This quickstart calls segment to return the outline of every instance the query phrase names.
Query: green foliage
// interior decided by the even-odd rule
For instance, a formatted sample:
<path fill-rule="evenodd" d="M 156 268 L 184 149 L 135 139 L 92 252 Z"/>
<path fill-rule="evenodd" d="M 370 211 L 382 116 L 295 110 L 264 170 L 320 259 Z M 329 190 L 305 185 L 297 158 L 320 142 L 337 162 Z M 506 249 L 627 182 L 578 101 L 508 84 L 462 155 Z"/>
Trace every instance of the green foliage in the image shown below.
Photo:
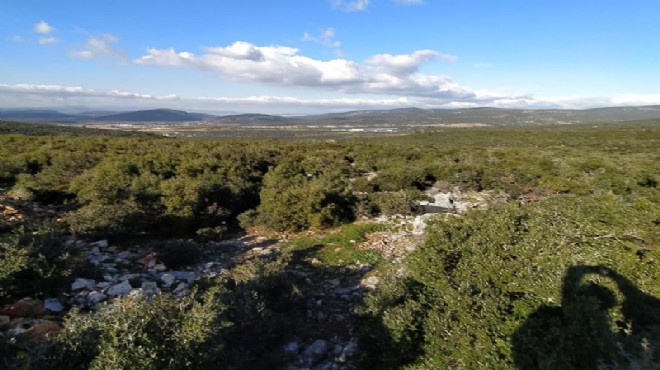
<path fill-rule="evenodd" d="M 40 229 L 34 232 L 21 232 L 10 235 L 0 240 L 0 298 L 29 296 L 38 297 L 58 294 L 66 289 L 75 274 L 83 271 L 86 267 L 84 261 L 75 248 L 67 244 L 61 229 L 56 225 L 43 225 Z"/>
<path fill-rule="evenodd" d="M 176 240 L 166 240 L 168 241 L 154 242 L 152 247 L 156 252 L 159 258 L 164 264 L 170 268 L 175 269 L 186 266 L 190 266 L 198 262 L 202 256 L 203 250 L 198 244 L 192 241 Z"/>
<path fill-rule="evenodd" d="M 219 284 L 197 297 L 194 292 L 178 301 L 168 296 L 159 296 L 148 300 L 143 297 L 128 297 L 117 300 L 103 308 L 94 315 L 84 314 L 76 312 L 71 313 L 64 324 L 64 329 L 52 345 L 49 352 L 43 358 L 42 368 L 66 369 L 185 369 L 192 368 L 201 369 L 214 361 L 223 348 L 223 343 L 219 334 L 229 325 L 223 318 L 224 307 L 219 301 L 218 296 L 222 291 Z"/>
<path fill-rule="evenodd" d="M 583 274 L 578 279 L 566 275 L 573 267 L 602 265 L 626 277 L 640 289 L 656 296 L 660 295 L 657 283 L 660 273 L 656 260 L 659 256 L 653 214 L 657 207 L 644 203 L 627 204 L 612 195 L 598 198 L 559 197 L 521 208 L 511 205 L 501 205 L 484 212 L 470 212 L 459 218 L 452 218 L 432 224 L 425 244 L 408 259 L 409 276 L 383 285 L 365 301 L 365 310 L 369 324 L 366 329 L 371 354 L 388 353 L 387 357 L 366 359 L 369 364 L 390 368 L 408 363 L 413 368 L 510 368 L 528 356 L 536 359 L 536 365 L 522 368 L 585 368 L 586 364 L 593 366 L 599 361 L 625 363 L 625 357 L 614 351 L 614 337 L 630 348 L 637 347 L 627 355 L 637 359 L 645 356 L 638 346 L 651 331 L 628 334 L 615 322 L 630 323 L 632 314 L 626 313 L 621 300 L 625 294 L 613 280 L 601 275 Z M 540 338 L 538 347 L 528 344 L 512 353 L 512 340 L 523 323 L 545 305 L 558 308 L 562 314 L 529 324 L 549 329 L 550 333 L 532 329 Z M 603 308 L 587 287 L 566 292 L 566 285 L 594 284 L 619 293 L 604 315 Z M 585 341 L 594 344 L 591 351 L 575 352 Z M 422 349 L 418 356 L 410 357 L 412 344 Z M 370 336 L 381 335 L 390 333 L 384 341 L 376 342 Z M 607 318 L 589 325 L 587 320 L 601 317 Z M 557 341 L 546 341 L 549 334 Z M 564 325 L 558 329 L 556 319 Z M 610 343 L 598 347 L 598 343 Z"/>
<path fill-rule="evenodd" d="M 341 226 L 328 235 L 324 235 L 319 238 L 302 236 L 291 241 L 291 244 L 294 250 L 303 251 L 313 251 L 307 256 L 310 258 L 316 258 L 319 262 L 321 266 L 338 266 L 365 263 L 376 265 L 382 263 L 383 259 L 377 252 L 357 249 L 357 245 L 366 241 L 366 234 L 384 230 L 385 226 L 378 224 L 352 224 Z"/>
<path fill-rule="evenodd" d="M 281 231 L 297 231 L 312 227 L 319 228 L 333 226 L 350 220 L 354 217 L 352 209 L 354 201 L 349 191 L 347 177 L 338 169 L 329 169 L 324 172 L 308 173 L 298 160 L 286 160 L 270 171 L 264 177 L 263 186 L 260 194 L 261 202 L 258 208 L 257 223 Z"/>

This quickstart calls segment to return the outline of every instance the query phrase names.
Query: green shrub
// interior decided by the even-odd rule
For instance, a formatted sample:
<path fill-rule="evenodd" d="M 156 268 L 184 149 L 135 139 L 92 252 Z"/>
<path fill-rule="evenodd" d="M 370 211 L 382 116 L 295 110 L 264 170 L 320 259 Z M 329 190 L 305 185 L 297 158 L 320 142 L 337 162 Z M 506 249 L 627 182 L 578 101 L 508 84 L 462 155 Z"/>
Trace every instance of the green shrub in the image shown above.
<path fill-rule="evenodd" d="M 198 262 L 201 257 L 203 252 L 201 247 L 196 243 L 192 241 L 176 240 L 169 240 L 161 242 L 154 242 L 154 249 L 158 255 L 158 257 L 167 267 L 175 269 L 182 267 L 190 266 Z"/>
<path fill-rule="evenodd" d="M 642 349 L 643 340 L 658 340 L 660 302 L 652 296 L 660 296 L 657 235 L 653 211 L 655 204 L 641 203 L 627 204 L 615 197 L 557 197 L 530 206 L 500 205 L 486 211 L 471 211 L 461 217 L 436 222 L 429 226 L 427 240 L 408 260 L 409 278 L 384 284 L 365 300 L 366 341 L 371 341 L 370 355 L 365 361 L 370 366 L 393 368 L 407 364 L 412 368 L 514 368 L 595 368 L 599 362 L 622 365 L 630 361 L 639 361 L 649 354 Z M 579 266 L 601 266 L 632 282 L 629 295 L 615 279 Z M 651 312 L 645 326 L 637 318 L 639 310 Z M 411 359 L 410 354 L 411 343 L 418 345 L 421 353 Z M 535 333 L 537 340 L 513 340 Z M 574 269 L 588 271 L 582 274 L 571 273 Z M 615 351 L 619 344 L 628 352 Z M 636 331 L 626 332 L 632 323 Z M 380 353 L 389 353 L 381 359 Z"/>
<path fill-rule="evenodd" d="M 0 298 L 14 297 L 19 298 L 27 296 L 40 297 L 59 294 L 66 289 L 75 274 L 84 271 L 87 267 L 78 250 L 74 247 L 67 244 L 65 236 L 58 225 L 46 224 L 36 231 L 20 232 L 9 236 L 0 241 Z"/>
<path fill-rule="evenodd" d="M 219 334 L 228 326 L 222 317 L 224 309 L 218 298 L 221 285 L 216 285 L 197 298 L 195 292 L 179 300 L 164 295 L 148 299 L 137 296 L 130 296 L 116 300 L 94 314 L 88 314 L 73 312 L 66 319 L 63 330 L 52 344 L 50 351 L 44 358 L 43 368 L 58 369 L 141 369 L 146 370 L 203 368 L 214 362 L 222 350 L 223 343 Z"/>

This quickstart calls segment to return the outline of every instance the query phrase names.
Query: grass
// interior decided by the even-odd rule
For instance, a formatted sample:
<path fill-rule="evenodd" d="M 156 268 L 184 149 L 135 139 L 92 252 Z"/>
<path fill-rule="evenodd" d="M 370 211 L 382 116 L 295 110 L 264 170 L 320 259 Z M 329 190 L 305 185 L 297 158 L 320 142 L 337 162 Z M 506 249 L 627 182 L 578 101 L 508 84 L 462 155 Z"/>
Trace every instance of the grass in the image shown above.
<path fill-rule="evenodd" d="M 305 236 L 296 238 L 288 243 L 287 247 L 291 248 L 292 251 L 311 251 L 308 258 L 315 258 L 320 262 L 320 266 L 338 266 L 365 263 L 370 264 L 376 267 L 383 264 L 385 261 L 377 252 L 365 250 L 361 250 L 357 248 L 359 244 L 367 240 L 366 235 L 373 232 L 386 230 L 387 226 L 380 224 L 368 223 L 370 224 L 355 224 L 345 225 L 316 236 Z"/>

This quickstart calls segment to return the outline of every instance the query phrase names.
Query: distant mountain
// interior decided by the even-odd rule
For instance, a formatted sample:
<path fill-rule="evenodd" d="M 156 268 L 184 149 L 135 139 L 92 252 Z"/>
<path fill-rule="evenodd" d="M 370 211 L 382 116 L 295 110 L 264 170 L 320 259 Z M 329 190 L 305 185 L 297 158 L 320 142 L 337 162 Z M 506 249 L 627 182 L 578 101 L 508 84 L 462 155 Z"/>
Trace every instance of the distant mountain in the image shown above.
<path fill-rule="evenodd" d="M 76 116 L 61 113 L 54 110 L 32 109 L 8 109 L 4 110 L 0 110 L 0 120 L 8 120 L 31 121 L 36 121 L 40 122 L 45 121 L 54 121 L 59 122 L 75 120 Z"/>
<path fill-rule="evenodd" d="M 216 116 L 199 113 L 190 113 L 185 111 L 165 109 L 155 109 L 153 110 L 143 110 L 107 115 L 93 118 L 94 121 L 128 122 L 183 122 L 207 120 Z"/>
<path fill-rule="evenodd" d="M 78 127 L 66 124 L 62 125 L 35 123 L 16 122 L 0 120 L 0 134 L 18 134 L 35 136 L 44 135 L 52 136 L 57 135 L 82 136 L 101 136 L 124 137 L 141 136 L 158 137 L 157 135 L 133 131 L 129 131 L 113 130 Z"/>
<path fill-rule="evenodd" d="M 85 123 L 114 122 L 162 122 L 166 123 L 187 122 L 199 122 L 206 126 L 235 126 L 277 126 L 300 125 L 393 127 L 422 127 L 452 125 L 528 126 L 554 124 L 573 124 L 597 122 L 602 123 L 660 118 L 660 105 L 654 106 L 612 107 L 578 110 L 546 109 L 507 109 L 495 108 L 435 109 L 405 108 L 382 110 L 362 110 L 337 113 L 291 117 L 261 114 L 239 114 L 220 116 L 167 109 L 159 109 L 122 112 L 87 111 L 75 114 L 65 114 L 54 110 L 36 109 L 26 109 L 0 110 L 0 119 L 33 122 Z"/>
<path fill-rule="evenodd" d="M 572 124 L 596 122 L 611 122 L 660 118 L 660 106 L 643 106 L 641 107 L 612 107 L 581 110 L 539 109 L 507 109 L 483 107 L 479 108 L 451 109 L 431 109 L 407 108 L 401 109 L 356 111 L 302 117 L 298 120 L 310 124 L 341 125 L 423 126 L 436 125 L 481 124 L 496 126 L 516 126 L 558 124 Z"/>
<path fill-rule="evenodd" d="M 227 125 L 285 125 L 295 123 L 299 123 L 296 118 L 261 114 L 241 114 L 237 115 L 231 115 L 216 117 L 211 121 L 209 122 L 210 124 Z"/>

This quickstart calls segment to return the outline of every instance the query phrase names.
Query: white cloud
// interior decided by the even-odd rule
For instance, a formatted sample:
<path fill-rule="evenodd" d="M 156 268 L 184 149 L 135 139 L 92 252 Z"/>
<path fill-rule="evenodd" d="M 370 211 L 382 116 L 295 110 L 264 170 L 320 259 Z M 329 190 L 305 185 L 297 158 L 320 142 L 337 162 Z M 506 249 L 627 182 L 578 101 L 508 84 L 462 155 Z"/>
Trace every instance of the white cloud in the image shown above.
<path fill-rule="evenodd" d="M 209 97 L 195 97 L 183 98 L 173 94 L 160 96 L 117 90 L 99 90 L 75 86 L 24 84 L 0 84 L 0 107 L 49 107 L 82 106 L 94 109 L 116 109 L 121 110 L 159 108 L 167 108 L 194 111 L 233 111 L 278 114 L 307 114 L 365 109 L 384 109 L 416 106 L 422 108 L 467 108 L 484 106 L 506 108 L 553 108 L 576 109 L 611 106 L 627 106 L 660 104 L 660 94 L 624 94 L 608 97 L 563 97 L 537 98 L 528 95 L 514 96 L 503 96 L 481 91 L 466 99 L 456 98 L 448 99 L 433 97 L 349 97 L 310 99 L 288 96 Z"/>
<path fill-rule="evenodd" d="M 55 29 L 46 22 L 42 20 L 41 21 L 35 24 L 34 27 L 34 32 L 41 34 L 48 34 L 55 30 Z"/>
<path fill-rule="evenodd" d="M 10 37 L 9 40 L 13 42 L 20 43 L 24 42 L 25 40 L 22 36 L 18 35 L 14 35 Z"/>
<path fill-rule="evenodd" d="M 100 36 L 89 36 L 85 44 L 82 48 L 73 50 L 69 52 L 69 56 L 82 59 L 88 59 L 100 57 L 108 57 L 117 59 L 121 62 L 126 62 L 126 55 L 124 51 L 113 46 L 118 40 L 118 38 L 110 34 L 105 34 Z"/>
<path fill-rule="evenodd" d="M 341 49 L 341 41 L 335 39 L 335 31 L 333 27 L 329 27 L 324 30 L 317 36 L 315 36 L 307 32 L 303 32 L 302 41 L 310 41 L 319 43 L 325 47 L 333 49 L 336 56 L 343 59 L 343 53 Z"/>
<path fill-rule="evenodd" d="M 59 42 L 59 39 L 55 37 L 42 37 L 38 39 L 38 43 L 43 45 L 56 43 Z"/>
<path fill-rule="evenodd" d="M 441 98 L 464 97 L 475 95 L 469 89 L 458 85 L 449 77 L 420 74 L 418 70 L 422 63 L 438 59 L 453 61 L 458 57 L 429 50 L 421 50 L 408 54 L 395 55 L 387 54 L 375 55 L 361 63 L 341 58 L 326 60 L 320 60 L 301 55 L 298 49 L 284 46 L 258 46 L 245 42 L 237 42 L 225 47 L 204 47 L 202 55 L 196 55 L 190 52 L 178 52 L 173 49 L 148 49 L 147 54 L 134 61 L 139 64 L 159 65 L 197 69 L 201 71 L 213 72 L 223 78 L 239 81 L 255 82 L 283 86 L 297 86 L 319 88 L 348 93 L 397 95 L 402 96 L 420 96 Z M 328 28 L 321 36 L 332 37 L 335 31 Z"/>
<path fill-rule="evenodd" d="M 334 8 L 349 12 L 365 11 L 369 4 L 369 0 L 331 0 L 331 3 Z"/>

